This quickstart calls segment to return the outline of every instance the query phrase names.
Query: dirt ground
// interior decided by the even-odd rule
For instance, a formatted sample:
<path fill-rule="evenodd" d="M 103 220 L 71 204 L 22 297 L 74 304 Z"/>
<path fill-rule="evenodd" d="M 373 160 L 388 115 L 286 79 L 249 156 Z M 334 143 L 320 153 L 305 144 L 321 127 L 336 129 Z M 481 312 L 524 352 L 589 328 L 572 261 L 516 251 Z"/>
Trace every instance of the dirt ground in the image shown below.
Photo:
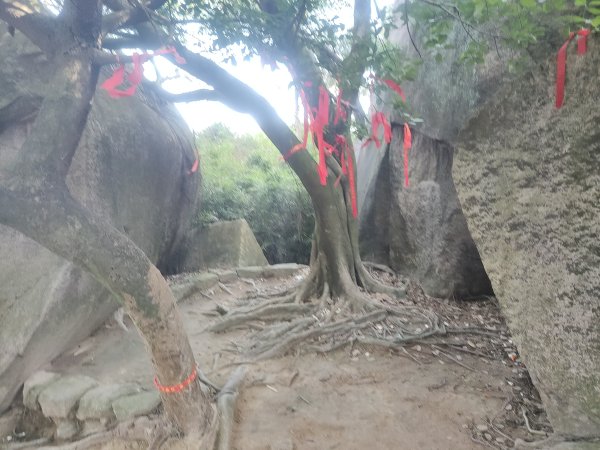
<path fill-rule="evenodd" d="M 428 298 L 415 289 L 409 298 L 416 304 L 436 311 L 448 326 L 475 327 L 483 331 L 478 334 L 458 334 L 435 338 L 396 349 L 386 349 L 349 344 L 333 352 L 322 354 L 301 350 L 280 358 L 248 365 L 248 374 L 237 404 L 234 447 L 239 450 L 380 449 L 448 449 L 511 448 L 515 438 L 531 440 L 543 438 L 539 433 L 533 434 L 526 428 L 551 432 L 537 394 L 524 367 L 519 360 L 494 299 L 466 303 Z M 205 329 L 218 318 L 217 306 L 228 309 L 248 303 L 247 298 L 278 291 L 297 283 L 303 274 L 283 279 L 240 280 L 206 291 L 179 304 L 200 369 L 215 383 L 221 385 L 244 357 L 240 353 L 257 326 L 216 334 Z M 128 333 L 112 321 L 76 348 L 56 360 L 47 369 L 59 372 L 87 374 L 105 383 L 135 381 L 152 390 L 152 369 L 143 345 L 127 317 Z M 95 448 L 106 450 L 144 448 L 140 445 L 112 442 Z M 184 276 L 180 276 L 171 282 L 179 282 Z M 380 279 L 389 276 L 378 272 Z"/>

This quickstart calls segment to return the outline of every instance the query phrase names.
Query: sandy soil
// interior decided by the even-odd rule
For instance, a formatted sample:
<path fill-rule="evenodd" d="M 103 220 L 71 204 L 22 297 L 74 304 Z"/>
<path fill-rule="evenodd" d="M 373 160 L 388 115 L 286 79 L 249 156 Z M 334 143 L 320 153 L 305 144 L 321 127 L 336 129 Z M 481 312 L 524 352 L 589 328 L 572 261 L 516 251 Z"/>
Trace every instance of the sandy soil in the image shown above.
<path fill-rule="evenodd" d="M 491 327 L 490 335 L 457 335 L 409 345 L 403 351 L 349 345 L 332 353 L 320 354 L 299 351 L 281 358 L 249 365 L 247 378 L 238 402 L 235 429 L 235 448 L 241 450 L 366 449 L 447 449 L 510 448 L 515 437 L 530 440 L 541 437 L 530 434 L 525 427 L 524 410 L 532 428 L 550 430 L 525 368 L 519 361 L 494 300 L 466 303 L 427 298 L 421 294 L 414 301 L 433 309 L 450 325 Z M 206 327 L 217 319 L 214 312 L 217 305 L 229 308 L 244 304 L 248 296 L 273 292 L 297 283 L 298 275 L 286 279 L 240 280 L 226 285 L 226 290 L 217 287 L 180 303 L 181 312 L 201 369 L 217 384 L 223 384 L 242 358 L 239 352 L 254 331 L 247 328 L 219 334 L 206 331 Z M 77 347 L 56 360 L 48 370 L 89 375 L 104 383 L 134 381 L 152 389 L 152 369 L 143 345 L 128 318 L 130 332 L 126 332 L 111 322 Z M 140 445 L 114 442 L 98 447 L 107 450 L 144 448 Z"/>

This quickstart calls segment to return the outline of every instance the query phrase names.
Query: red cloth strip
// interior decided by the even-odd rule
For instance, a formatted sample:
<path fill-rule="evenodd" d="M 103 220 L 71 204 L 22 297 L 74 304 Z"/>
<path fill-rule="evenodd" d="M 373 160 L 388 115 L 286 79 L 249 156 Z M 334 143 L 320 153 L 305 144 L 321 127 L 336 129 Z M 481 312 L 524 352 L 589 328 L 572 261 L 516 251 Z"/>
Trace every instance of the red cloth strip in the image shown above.
<path fill-rule="evenodd" d="M 154 383 L 157 388 L 160 392 L 171 394 L 181 392 L 195 380 L 197 376 L 197 371 L 196 367 L 194 367 L 191 374 L 184 380 L 178 384 L 169 386 L 165 386 L 160 384 L 157 377 L 154 378 Z"/>
<path fill-rule="evenodd" d="M 585 54 L 587 50 L 587 38 L 591 31 L 587 29 L 583 29 L 577 32 L 578 37 L 577 44 L 578 44 L 578 48 L 577 53 L 580 55 Z"/>
<path fill-rule="evenodd" d="M 140 84 L 143 78 L 143 63 L 149 59 L 151 55 L 134 53 L 132 56 L 133 67 L 131 72 L 126 72 L 124 64 L 121 64 L 115 71 L 111 77 L 106 80 L 101 86 L 112 98 L 120 98 L 134 95 L 138 85 Z M 129 85 L 126 89 L 121 86 L 127 81 Z"/>
<path fill-rule="evenodd" d="M 380 79 L 378 80 L 384 83 L 393 90 L 401 97 L 404 102 L 406 102 L 406 97 L 404 92 L 402 88 L 394 81 L 390 79 Z"/>
<path fill-rule="evenodd" d="M 338 95 L 336 99 L 336 107 L 334 119 L 334 125 L 337 125 L 340 119 L 344 122 L 347 120 L 347 114 L 343 104 L 345 105 L 348 103 L 342 99 L 343 90 L 340 86 L 339 90 Z"/>
<path fill-rule="evenodd" d="M 192 175 L 193 173 L 197 172 L 197 171 L 199 167 L 199 160 L 200 159 L 196 158 L 191 168 L 188 172 L 188 175 Z"/>
<path fill-rule="evenodd" d="M 346 150 L 348 153 L 346 156 L 347 169 L 349 181 L 351 202 L 353 217 L 356 218 L 357 216 L 357 198 L 356 189 L 355 174 L 353 164 L 353 159 L 349 152 L 352 151 L 349 146 L 346 146 Z"/>
<path fill-rule="evenodd" d="M 568 38 L 558 51 L 557 58 L 556 89 L 556 102 L 555 104 L 557 109 L 562 107 L 564 100 L 564 94 L 566 74 L 566 62 L 568 45 L 577 34 L 578 38 L 577 43 L 578 48 L 577 53 L 580 55 L 585 53 L 587 49 L 587 38 L 590 32 L 588 29 L 582 29 L 575 33 L 571 32 Z"/>
<path fill-rule="evenodd" d="M 403 148 L 404 170 L 404 183 L 405 187 L 409 187 L 409 150 L 412 146 L 412 137 L 410 127 L 405 122 L 404 126 L 403 141 Z"/>
<path fill-rule="evenodd" d="M 157 50 L 152 54 L 154 55 L 158 55 L 173 54 L 174 58 L 178 64 L 186 64 L 186 59 L 181 56 L 173 46 L 167 46 L 167 47 Z"/>
<path fill-rule="evenodd" d="M 323 86 L 319 86 L 319 97 L 317 113 L 313 125 L 313 131 L 315 132 L 317 139 L 317 146 L 319 155 L 318 172 L 321 185 L 326 185 L 327 174 L 326 157 L 326 152 L 331 151 L 332 146 L 325 141 L 324 136 L 324 129 L 327 125 L 329 121 L 329 94 Z"/>

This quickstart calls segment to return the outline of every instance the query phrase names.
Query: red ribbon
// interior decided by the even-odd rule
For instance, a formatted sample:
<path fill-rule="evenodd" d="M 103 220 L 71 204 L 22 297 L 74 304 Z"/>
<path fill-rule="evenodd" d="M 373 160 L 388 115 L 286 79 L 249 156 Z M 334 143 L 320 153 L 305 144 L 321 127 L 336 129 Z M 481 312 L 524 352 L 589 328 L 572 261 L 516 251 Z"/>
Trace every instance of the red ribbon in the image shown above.
<path fill-rule="evenodd" d="M 348 102 L 343 100 L 342 97 L 343 91 L 340 86 L 336 100 L 336 107 L 334 121 L 334 125 L 337 125 L 340 119 L 344 122 L 347 120 L 347 114 L 346 110 L 344 106 L 348 106 Z"/>
<path fill-rule="evenodd" d="M 404 170 L 404 183 L 405 187 L 409 187 L 409 150 L 412 146 L 412 137 L 410 128 L 407 123 L 404 124 L 403 143 L 403 148 Z"/>
<path fill-rule="evenodd" d="M 313 127 L 317 140 L 317 146 L 319 154 L 318 172 L 321 185 L 326 185 L 327 174 L 326 157 L 326 152 L 329 151 L 330 153 L 333 147 L 324 140 L 324 129 L 329 121 L 329 94 L 323 86 L 319 86 L 319 96 L 318 107 Z"/>
<path fill-rule="evenodd" d="M 575 33 L 571 32 L 568 38 L 558 51 L 557 60 L 556 89 L 556 108 L 561 108 L 564 100 L 564 91 L 566 75 L 566 67 L 567 49 L 569 44 L 577 34 L 578 38 L 577 43 L 578 48 L 577 53 L 580 55 L 586 53 L 587 47 L 587 38 L 590 32 L 588 29 L 583 29 Z"/>
<path fill-rule="evenodd" d="M 193 173 L 197 172 L 197 171 L 199 167 L 199 160 L 196 156 L 196 158 L 191 168 L 188 172 L 188 175 L 192 175 Z"/>
<path fill-rule="evenodd" d="M 351 154 L 352 150 L 350 146 L 349 146 L 345 137 L 341 135 L 336 135 L 336 145 L 338 146 L 340 153 L 341 165 L 343 174 L 348 176 L 352 211 L 354 217 L 356 218 L 358 214 L 357 207 L 357 200 L 355 174 L 353 164 L 353 159 Z"/>
<path fill-rule="evenodd" d="M 378 149 L 381 147 L 381 142 L 377 136 L 380 124 L 384 129 L 384 139 L 385 143 L 391 143 L 392 134 L 391 127 L 385 116 L 383 112 L 374 112 L 371 119 L 372 131 L 371 136 L 363 143 L 362 147 L 365 147 L 369 142 L 373 141 Z"/>
<path fill-rule="evenodd" d="M 143 77 L 143 62 L 149 59 L 149 55 L 134 53 L 132 56 L 133 69 L 129 72 L 127 72 L 123 63 L 116 69 L 111 77 L 104 81 L 101 87 L 106 90 L 111 97 L 115 98 L 128 97 L 134 94 Z M 123 88 L 123 84 L 127 81 L 128 87 Z"/>
<path fill-rule="evenodd" d="M 196 367 L 194 367 L 191 374 L 184 380 L 180 383 L 176 385 L 166 386 L 160 384 L 157 377 L 154 378 L 154 383 L 157 388 L 160 392 L 171 394 L 181 392 L 195 380 L 197 376 L 197 372 Z"/>
<path fill-rule="evenodd" d="M 394 81 L 390 79 L 382 79 L 384 80 L 379 79 L 380 81 L 384 83 L 398 94 L 402 99 L 402 100 L 406 102 L 406 97 L 404 92 L 402 88 Z"/>
<path fill-rule="evenodd" d="M 131 57 L 132 59 L 133 67 L 131 71 L 127 72 L 124 64 L 120 64 L 118 68 L 113 73 L 113 75 L 102 83 L 101 88 L 105 89 L 110 97 L 117 98 L 128 97 L 134 95 L 143 78 L 143 63 L 152 57 L 158 55 L 173 54 L 177 63 L 181 64 L 185 64 L 186 60 L 180 56 L 174 47 L 170 46 L 156 51 L 151 55 L 144 53 L 143 54 L 133 53 Z M 122 86 L 127 82 L 127 87 Z"/>

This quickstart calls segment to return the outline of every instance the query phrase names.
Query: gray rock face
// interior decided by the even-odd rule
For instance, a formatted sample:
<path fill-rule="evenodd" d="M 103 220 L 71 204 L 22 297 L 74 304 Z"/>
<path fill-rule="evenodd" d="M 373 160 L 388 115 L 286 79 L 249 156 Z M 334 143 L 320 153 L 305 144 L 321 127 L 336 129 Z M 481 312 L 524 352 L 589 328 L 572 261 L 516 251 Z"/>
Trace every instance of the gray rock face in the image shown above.
<path fill-rule="evenodd" d="M 409 187 L 404 186 L 403 140 L 402 127 L 394 127 L 393 139 L 388 151 L 366 148 L 360 157 L 366 157 L 367 152 L 380 152 L 383 157 L 379 165 L 379 172 L 368 190 L 362 193 L 362 213 L 360 225 L 361 251 L 365 259 L 387 264 L 395 270 L 419 282 L 426 293 L 433 296 L 465 298 L 492 294 L 491 285 L 470 234 L 458 200 L 451 175 L 453 148 L 446 143 L 428 137 L 419 132 L 413 132 L 413 146 L 409 154 Z M 364 166 L 359 159 L 359 170 L 373 170 L 373 158 Z"/>
<path fill-rule="evenodd" d="M 600 45 L 592 38 L 586 55 L 576 56 L 573 46 L 569 52 L 565 105 L 558 110 L 554 107 L 555 57 L 551 57 L 543 68 L 504 87 L 469 124 L 462 136 L 455 162 L 454 177 L 468 223 L 516 343 L 543 400 L 556 433 L 575 438 L 600 437 L 600 127 L 598 68 L 600 64 Z"/>
<path fill-rule="evenodd" d="M 421 50 L 420 66 L 414 80 L 402 84 L 413 114 L 425 120 L 418 128 L 426 135 L 453 143 L 467 120 L 496 92 L 503 77 L 509 52 L 503 49 L 500 42 L 498 50 L 504 59 L 499 59 L 495 51 L 487 55 L 483 64 L 473 65 L 460 60 L 461 54 L 467 49 L 471 39 L 460 24 L 456 23 L 450 32 L 448 40 L 449 47 L 436 50 L 442 58 L 436 58 L 434 53 L 425 49 L 423 43 L 428 31 L 423 28 L 413 30 L 413 37 L 417 45 Z M 406 51 L 410 58 L 419 58 L 403 25 L 391 33 L 390 41 Z"/>
<path fill-rule="evenodd" d="M 191 135 L 172 107 L 155 98 L 149 89 L 133 98 L 113 100 L 100 89 L 95 98 L 88 125 L 72 164 L 67 181 L 73 196 L 94 213 L 102 216 L 133 239 L 160 268 L 166 266 L 183 235 L 196 198 L 198 175 L 188 176 L 187 172 L 196 157 Z M 110 316 L 117 306 L 108 293 L 88 275 L 17 232 L 0 225 L 0 283 L 3 287 L 0 298 L 0 412 L 5 410 L 24 381 L 41 366 L 86 337 Z M 41 53 L 18 33 L 14 38 L 8 34 L 0 35 L 0 123 L 0 182 L 6 168 L 18 153 L 45 93 L 53 87 L 48 85 L 48 75 L 51 71 Z"/>
<path fill-rule="evenodd" d="M 190 272 L 212 268 L 231 268 L 243 266 L 261 266 L 268 265 L 268 262 L 247 222 L 243 219 L 238 220 L 218 222 L 197 230 L 189 236 L 184 246 L 185 252 L 180 255 L 178 271 L 185 272 Z"/>
<path fill-rule="evenodd" d="M 434 54 L 422 52 L 421 65 L 414 81 L 402 83 L 413 115 L 425 120 L 418 128 L 419 132 L 413 132 L 414 140 L 409 159 L 411 188 L 403 188 L 402 131 L 395 130 L 390 151 L 379 150 L 371 146 L 361 151 L 358 162 L 358 194 L 360 217 L 361 252 L 367 260 L 383 263 L 418 281 L 429 295 L 444 297 L 456 296 L 461 298 L 492 294 L 492 289 L 464 219 L 452 179 L 453 148 L 445 142 L 454 142 L 459 131 L 465 123 L 497 89 L 503 77 L 503 65 L 493 53 L 487 56 L 485 64 L 476 66 L 460 61 L 460 56 L 470 42 L 459 23 L 449 37 L 450 47 L 439 51 L 442 57 L 439 61 Z M 408 56 L 418 58 L 404 25 L 392 33 L 390 40 L 406 51 Z M 416 44 L 422 49 L 425 30 L 413 30 Z"/>

